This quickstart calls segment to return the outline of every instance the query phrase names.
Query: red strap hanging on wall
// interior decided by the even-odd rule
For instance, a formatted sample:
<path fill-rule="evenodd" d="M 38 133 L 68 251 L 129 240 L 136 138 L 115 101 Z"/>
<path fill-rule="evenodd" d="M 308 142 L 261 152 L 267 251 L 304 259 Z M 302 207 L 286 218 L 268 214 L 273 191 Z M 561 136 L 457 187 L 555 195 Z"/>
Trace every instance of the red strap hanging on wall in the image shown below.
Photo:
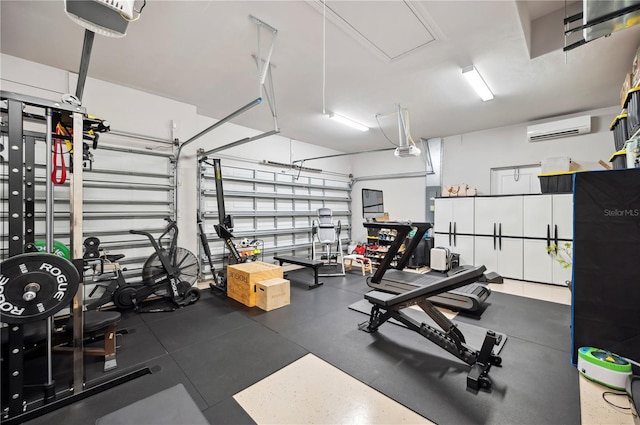
<path fill-rule="evenodd" d="M 67 174 L 62 144 L 62 140 L 57 138 L 54 140 L 53 159 L 53 170 L 51 175 L 51 179 L 53 183 L 58 185 L 66 183 L 66 174 Z M 56 127 L 56 134 L 65 134 L 61 127 L 59 123 Z M 57 161 L 59 156 L 61 164 L 60 171 L 60 176 L 58 179 L 58 170 Z"/>

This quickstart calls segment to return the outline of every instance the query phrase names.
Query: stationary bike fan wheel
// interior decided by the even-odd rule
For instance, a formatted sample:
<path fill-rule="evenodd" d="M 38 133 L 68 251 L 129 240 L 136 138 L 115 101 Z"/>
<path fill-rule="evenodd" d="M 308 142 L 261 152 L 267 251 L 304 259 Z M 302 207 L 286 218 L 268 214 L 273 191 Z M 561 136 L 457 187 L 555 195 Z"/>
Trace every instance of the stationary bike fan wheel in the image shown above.
<path fill-rule="evenodd" d="M 170 259 L 172 267 L 174 268 L 176 278 L 180 283 L 178 286 L 179 292 L 182 294 L 197 281 L 199 273 L 199 265 L 196 256 L 188 250 L 177 246 L 175 257 Z M 143 282 L 155 282 L 168 274 L 159 258 L 157 253 L 153 253 L 146 261 L 143 266 L 142 273 Z M 182 282 L 188 283 L 188 286 L 183 284 Z M 165 255 L 168 252 L 164 251 Z"/>

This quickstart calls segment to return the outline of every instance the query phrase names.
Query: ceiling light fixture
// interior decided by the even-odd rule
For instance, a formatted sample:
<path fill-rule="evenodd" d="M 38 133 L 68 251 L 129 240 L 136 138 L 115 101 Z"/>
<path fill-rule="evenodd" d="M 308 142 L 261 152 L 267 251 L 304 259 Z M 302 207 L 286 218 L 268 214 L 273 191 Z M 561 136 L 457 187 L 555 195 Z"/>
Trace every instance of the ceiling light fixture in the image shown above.
<path fill-rule="evenodd" d="M 134 18 L 134 11 L 140 14 L 142 10 L 138 11 L 134 9 L 134 0 L 99 0 L 85 1 L 65 0 L 65 12 L 71 19 L 83 27 L 91 31 L 104 36 L 113 37 L 122 37 L 126 35 L 128 23 L 136 20 L 140 17 Z"/>
<path fill-rule="evenodd" d="M 476 68 L 472 65 L 462 69 L 462 73 L 463 75 L 481 98 L 484 101 L 488 101 L 494 98 L 493 94 L 479 73 Z"/>
<path fill-rule="evenodd" d="M 363 132 L 369 130 L 369 127 L 366 126 L 352 120 L 343 116 L 334 113 L 330 113 L 328 116 L 332 119 L 345 125 Z"/>

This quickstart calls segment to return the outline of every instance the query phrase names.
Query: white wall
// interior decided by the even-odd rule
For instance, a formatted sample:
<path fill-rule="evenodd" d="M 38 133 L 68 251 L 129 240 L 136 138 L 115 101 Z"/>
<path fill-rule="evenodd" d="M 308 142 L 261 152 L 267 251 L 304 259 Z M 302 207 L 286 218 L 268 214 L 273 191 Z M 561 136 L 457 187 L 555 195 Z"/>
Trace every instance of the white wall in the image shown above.
<path fill-rule="evenodd" d="M 619 112 L 619 106 L 583 113 L 592 115 L 592 133 L 585 135 L 528 144 L 526 137 L 527 123 L 444 138 L 441 164 L 437 144 L 430 144 L 433 164 L 439 174 L 429 176 L 405 178 L 388 178 L 383 176 L 427 171 L 424 156 L 413 158 L 397 158 L 389 151 L 310 161 L 305 166 L 324 169 L 344 178 L 350 173 L 355 177 L 377 176 L 375 180 L 357 182 L 353 187 L 352 200 L 353 226 L 352 236 L 355 241 L 363 240 L 367 233 L 358 223 L 362 221 L 361 191 L 363 187 L 383 190 L 385 207 L 393 220 L 425 220 L 425 186 L 433 185 L 466 183 L 479 189 L 480 194 L 490 194 L 490 168 L 539 163 L 548 157 L 567 156 L 585 169 L 599 169 L 598 160 L 608 160 L 614 149 L 612 133 L 608 130 L 610 122 Z M 144 134 L 169 140 L 173 137 L 172 122 L 177 124 L 176 135 L 184 142 L 216 121 L 198 114 L 195 106 L 89 78 L 85 87 L 84 105 L 90 113 L 110 120 L 113 130 Z M 181 231 L 181 245 L 195 252 L 198 250 L 195 220 L 195 209 L 197 204 L 195 151 L 201 147 L 206 151 L 262 132 L 257 130 L 226 123 L 185 148 L 180 161 L 178 217 Z M 75 91 L 75 74 L 2 54 L 0 61 L 0 89 L 56 100 L 63 94 Z M 265 159 L 288 164 L 292 160 L 332 154 L 334 151 L 277 135 L 221 152 L 221 157 L 232 157 L 254 161 L 256 168 L 264 167 L 257 162 Z M 167 150 L 170 145 L 126 139 L 126 143 L 134 147 Z M 122 143 L 123 139 L 106 133 L 101 140 L 106 143 Z"/>
<path fill-rule="evenodd" d="M 352 197 L 352 212 L 353 224 L 352 239 L 356 242 L 365 242 L 367 233 L 365 228 L 358 224 L 363 222 L 361 188 L 383 190 L 384 208 L 391 220 L 408 220 L 416 222 L 424 221 L 426 217 L 426 195 L 425 186 L 430 185 L 439 186 L 440 158 L 440 139 L 431 139 L 428 143 L 434 170 L 437 174 L 414 177 L 402 176 L 427 172 L 426 151 L 423 146 L 418 144 L 422 152 L 420 157 L 396 158 L 392 150 L 358 155 L 352 157 L 353 163 L 353 174 L 356 181 L 353 186 Z M 363 181 L 357 180 L 367 178 Z"/>
<path fill-rule="evenodd" d="M 531 143 L 527 141 L 526 131 L 527 123 L 472 133 L 448 137 L 444 139 L 443 169 L 443 185 L 466 183 L 478 189 L 479 194 L 490 195 L 490 168 L 537 164 L 550 157 L 569 157 L 579 169 L 602 169 L 597 160 L 607 161 L 615 150 L 613 136 L 609 128 L 611 121 L 620 111 L 620 107 L 612 107 L 569 116 L 556 118 L 561 119 L 581 115 L 592 115 L 592 133 L 564 138 Z"/>
<path fill-rule="evenodd" d="M 94 79 L 89 77 L 86 82 L 83 99 L 83 104 L 88 113 L 110 121 L 112 131 L 134 133 L 170 141 L 175 137 L 185 141 L 215 123 L 215 119 L 199 115 L 195 106 Z M 199 251 L 196 220 L 196 209 L 198 204 L 196 151 L 200 148 L 210 150 L 263 132 L 230 123 L 225 123 L 187 146 L 181 154 L 178 178 L 178 221 L 180 232 L 179 244 L 195 253 Z M 0 89 L 57 101 L 65 93 L 74 93 L 77 76 L 73 73 L 2 54 L 0 58 Z M 222 161 L 223 165 L 241 161 L 250 161 L 257 167 L 273 171 L 278 170 L 258 163 L 264 160 L 286 163 L 294 160 L 337 153 L 336 151 L 275 135 L 226 150 L 214 155 L 227 158 Z M 171 144 L 127 138 L 107 133 L 100 138 L 101 143 L 127 146 L 138 149 L 160 150 L 165 152 L 173 150 Z M 350 159 L 346 157 L 314 161 L 309 167 L 318 168 L 343 180 L 351 173 Z M 288 169 L 284 169 L 279 172 L 294 173 Z M 263 104 L 254 108 L 269 108 Z M 99 152 L 96 156 L 96 163 L 100 161 Z M 125 162 L 127 158 L 124 153 L 122 158 Z"/>
<path fill-rule="evenodd" d="M 615 149 L 612 135 L 609 126 L 614 117 L 620 113 L 620 107 L 612 107 L 554 118 L 547 121 L 582 115 L 592 115 L 592 130 L 590 134 L 532 143 L 527 142 L 526 127 L 539 122 L 526 123 L 443 138 L 442 153 L 437 150 L 438 144 L 431 143 L 431 155 L 436 174 L 422 178 L 400 179 L 386 179 L 381 176 L 378 180 L 355 183 L 353 193 L 353 239 L 360 242 L 366 238 L 366 230 L 358 225 L 358 218 L 362 219 L 360 192 L 362 187 L 383 190 L 385 207 L 392 220 L 410 219 L 417 222 L 425 218 L 425 186 L 438 186 L 465 183 L 477 188 L 481 195 L 490 195 L 490 172 L 492 168 L 539 164 L 547 158 L 563 156 L 569 157 L 578 169 L 602 169 L 597 160 L 607 161 Z M 389 152 L 353 156 L 354 177 L 425 171 L 425 162 L 416 158 L 396 158 Z"/>

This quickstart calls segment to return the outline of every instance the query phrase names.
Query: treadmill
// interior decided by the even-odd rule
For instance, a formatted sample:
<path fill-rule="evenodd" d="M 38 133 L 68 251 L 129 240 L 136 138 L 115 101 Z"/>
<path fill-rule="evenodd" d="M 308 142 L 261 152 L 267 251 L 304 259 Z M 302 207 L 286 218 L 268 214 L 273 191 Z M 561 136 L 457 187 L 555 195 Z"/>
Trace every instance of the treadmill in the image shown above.
<path fill-rule="evenodd" d="M 446 273 L 431 271 L 425 274 L 421 274 L 403 271 L 417 246 L 427 230 L 432 227 L 430 223 L 404 222 L 366 222 L 362 224 L 367 228 L 383 229 L 392 229 L 397 231 L 397 235 L 373 276 L 367 279 L 367 285 L 374 289 L 397 294 L 413 290 L 418 287 L 428 285 L 436 281 L 467 271 L 471 266 L 459 266 Z M 491 293 L 490 289 L 485 285 L 477 283 L 472 283 L 465 286 L 435 295 L 429 298 L 430 302 L 453 310 L 474 313 L 482 310 L 485 301 Z M 391 265 L 395 257 L 407 236 L 416 227 L 416 232 L 395 266 Z"/>

